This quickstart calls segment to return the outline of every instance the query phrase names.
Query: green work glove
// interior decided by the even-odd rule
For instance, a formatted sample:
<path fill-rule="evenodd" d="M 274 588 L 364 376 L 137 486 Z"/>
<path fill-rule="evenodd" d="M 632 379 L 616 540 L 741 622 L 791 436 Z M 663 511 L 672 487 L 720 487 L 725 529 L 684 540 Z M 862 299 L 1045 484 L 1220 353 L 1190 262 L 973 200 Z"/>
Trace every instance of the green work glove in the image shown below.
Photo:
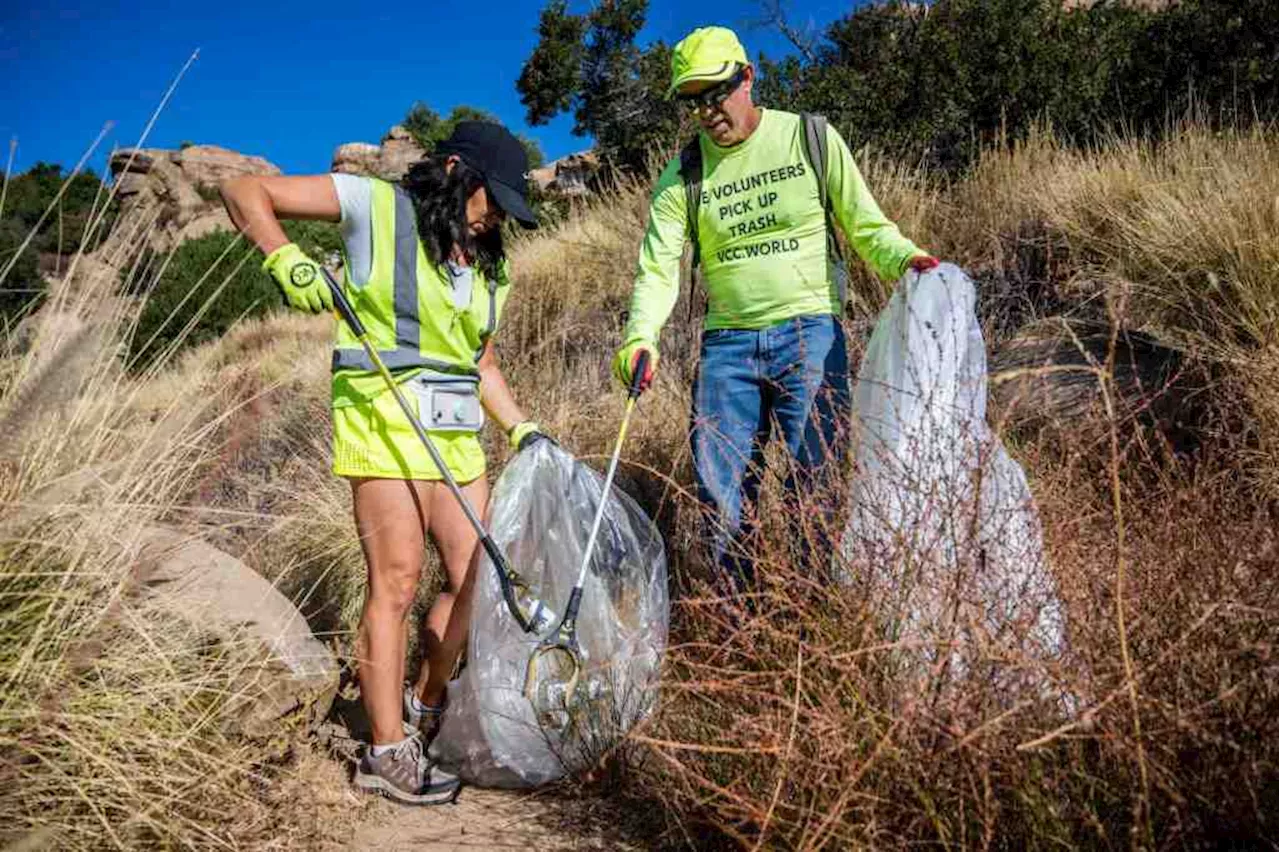
<path fill-rule="evenodd" d="M 541 440 L 549 440 L 554 444 L 554 440 L 544 433 L 536 422 L 530 421 L 522 421 L 512 428 L 508 434 L 509 444 L 512 450 L 521 451 L 526 449 Z"/>
<path fill-rule="evenodd" d="M 648 364 L 640 385 L 641 391 L 645 390 L 652 382 L 659 358 L 657 349 L 655 345 L 643 340 L 636 340 L 628 343 L 618 350 L 613 362 L 613 374 L 626 388 L 630 389 L 635 366 L 641 352 L 648 351 L 649 356 Z"/>
<path fill-rule="evenodd" d="M 297 244 L 292 242 L 279 247 L 265 258 L 262 268 L 271 275 L 282 291 L 289 306 L 296 309 L 318 313 L 333 310 L 333 298 L 319 265 L 302 251 Z"/>

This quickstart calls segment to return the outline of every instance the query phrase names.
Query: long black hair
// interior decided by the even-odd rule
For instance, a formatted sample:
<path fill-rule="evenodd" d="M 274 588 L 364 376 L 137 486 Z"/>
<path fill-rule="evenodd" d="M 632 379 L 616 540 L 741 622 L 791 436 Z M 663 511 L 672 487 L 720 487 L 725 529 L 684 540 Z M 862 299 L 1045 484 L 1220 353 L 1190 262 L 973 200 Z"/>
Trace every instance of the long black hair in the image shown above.
<path fill-rule="evenodd" d="M 443 265 L 450 257 L 456 243 L 489 280 L 497 280 L 501 263 L 505 256 L 500 226 L 491 228 L 480 236 L 473 235 L 468 226 L 466 212 L 467 199 L 479 188 L 485 185 L 482 175 L 459 159 L 451 170 L 446 169 L 447 156 L 433 155 L 413 164 L 399 184 L 407 192 L 414 208 L 419 238 L 429 259 L 436 265 Z"/>

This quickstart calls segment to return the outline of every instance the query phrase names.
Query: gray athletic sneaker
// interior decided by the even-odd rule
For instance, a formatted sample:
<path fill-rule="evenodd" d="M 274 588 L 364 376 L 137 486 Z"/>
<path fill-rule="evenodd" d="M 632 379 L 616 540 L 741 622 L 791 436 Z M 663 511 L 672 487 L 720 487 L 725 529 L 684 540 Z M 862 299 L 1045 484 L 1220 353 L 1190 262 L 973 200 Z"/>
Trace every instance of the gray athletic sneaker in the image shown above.
<path fill-rule="evenodd" d="M 457 777 L 432 764 L 424 753 L 422 740 L 414 735 L 379 756 L 374 756 L 371 747 L 366 749 L 357 766 L 354 783 L 359 790 L 378 793 L 396 801 L 412 805 L 432 805 L 453 802 L 462 784 Z"/>
<path fill-rule="evenodd" d="M 421 734 L 425 748 L 430 745 L 439 731 L 444 710 L 443 706 L 437 708 L 429 707 L 424 711 L 419 711 L 414 707 L 412 685 L 404 690 L 403 701 L 405 729 Z"/>

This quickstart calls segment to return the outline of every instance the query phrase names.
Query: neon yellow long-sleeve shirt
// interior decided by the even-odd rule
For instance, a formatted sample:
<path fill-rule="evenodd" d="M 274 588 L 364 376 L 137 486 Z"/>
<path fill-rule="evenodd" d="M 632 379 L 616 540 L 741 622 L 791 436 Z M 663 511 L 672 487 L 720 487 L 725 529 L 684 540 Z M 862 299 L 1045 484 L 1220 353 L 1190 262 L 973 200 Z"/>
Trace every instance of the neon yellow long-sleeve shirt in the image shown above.
<path fill-rule="evenodd" d="M 759 329 L 797 315 L 841 313 L 834 267 L 827 257 L 825 216 L 821 207 L 817 183 L 808 164 L 800 115 L 764 108 L 759 126 L 744 142 L 722 149 L 700 133 L 704 173 L 698 223 L 703 280 L 709 297 L 705 328 Z M 686 196 L 676 156 L 663 170 L 653 194 L 624 340 L 655 343 L 679 296 L 679 260 L 687 239 Z M 884 216 L 866 185 L 844 140 L 832 126 L 827 127 L 827 183 L 836 221 L 857 253 L 883 278 L 897 280 L 911 258 L 924 253 Z"/>

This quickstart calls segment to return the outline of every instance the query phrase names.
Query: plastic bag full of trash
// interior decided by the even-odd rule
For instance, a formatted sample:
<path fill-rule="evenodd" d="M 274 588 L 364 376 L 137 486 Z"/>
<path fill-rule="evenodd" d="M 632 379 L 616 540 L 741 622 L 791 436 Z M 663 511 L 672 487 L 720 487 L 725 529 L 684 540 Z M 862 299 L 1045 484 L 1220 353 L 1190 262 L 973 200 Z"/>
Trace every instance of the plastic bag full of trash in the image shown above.
<path fill-rule="evenodd" d="M 872 611 L 884 619 L 885 639 L 920 649 L 924 661 L 953 680 L 977 672 L 1007 687 L 1045 685 L 1041 663 L 1059 656 L 1064 644 L 1061 604 L 1044 556 L 1039 518 L 1024 473 L 986 423 L 987 368 L 973 282 L 959 267 L 945 263 L 924 274 L 908 272 L 879 317 L 860 368 L 853 393 L 854 476 L 850 519 L 841 548 L 850 572 L 845 579 L 864 588 Z M 1006 660 L 993 670 L 992 660 Z"/>
<path fill-rule="evenodd" d="M 523 692 L 530 655 L 554 625 L 535 635 L 524 633 L 506 607 L 492 563 L 483 554 L 478 564 L 466 664 L 458 678 L 449 684 L 447 709 L 430 752 L 468 782 L 482 786 L 527 787 L 551 781 L 591 764 L 656 707 L 661 659 L 666 647 L 669 616 L 665 552 L 660 534 L 645 513 L 617 485 L 613 486 L 584 584 L 577 629 L 584 669 L 574 696 L 556 714 L 537 713 Z M 547 440 L 516 454 L 498 479 L 491 500 L 490 529 L 495 541 L 538 598 L 554 609 L 557 626 L 578 574 L 603 487 L 603 476 Z"/>

